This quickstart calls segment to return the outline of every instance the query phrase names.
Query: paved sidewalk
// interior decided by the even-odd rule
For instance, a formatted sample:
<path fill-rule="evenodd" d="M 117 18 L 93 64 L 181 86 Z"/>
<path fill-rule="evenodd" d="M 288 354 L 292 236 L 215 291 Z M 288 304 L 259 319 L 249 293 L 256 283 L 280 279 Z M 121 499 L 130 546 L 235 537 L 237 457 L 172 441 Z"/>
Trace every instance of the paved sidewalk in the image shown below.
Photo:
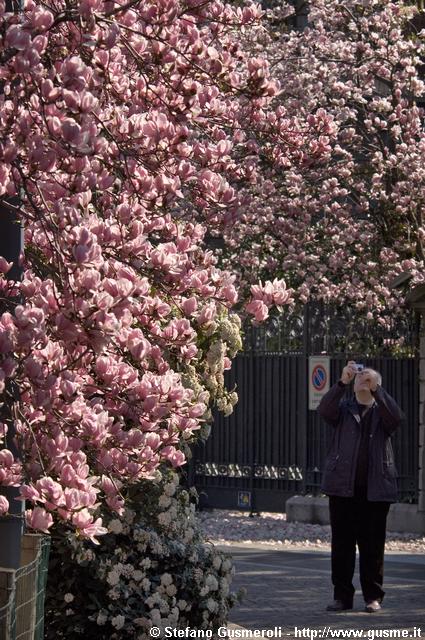
<path fill-rule="evenodd" d="M 422 627 L 420 636 L 425 638 L 425 554 L 386 553 L 384 587 L 386 594 L 382 611 L 376 614 L 369 614 L 363 611 L 364 605 L 357 575 L 354 582 L 356 589 L 353 612 L 331 613 L 325 611 L 326 604 L 332 599 L 332 588 L 330 576 L 330 551 L 296 551 L 278 550 L 255 546 L 223 545 L 219 547 L 233 555 L 236 573 L 232 586 L 234 590 L 244 587 L 248 592 L 242 603 L 231 612 L 230 622 L 248 629 L 277 629 L 274 638 L 293 636 L 295 627 L 319 630 L 318 638 L 325 638 L 328 626 L 333 630 L 344 629 L 409 629 L 411 637 L 420 637 L 415 629 Z"/>

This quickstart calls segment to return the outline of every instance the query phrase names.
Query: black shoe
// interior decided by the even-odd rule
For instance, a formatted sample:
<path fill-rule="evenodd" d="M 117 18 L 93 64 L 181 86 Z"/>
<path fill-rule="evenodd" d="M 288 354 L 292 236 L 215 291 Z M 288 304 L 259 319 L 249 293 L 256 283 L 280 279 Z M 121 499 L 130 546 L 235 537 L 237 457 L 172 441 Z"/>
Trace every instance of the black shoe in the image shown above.
<path fill-rule="evenodd" d="M 375 613 L 381 610 L 381 605 L 379 601 L 380 600 L 373 600 L 367 602 L 365 607 L 365 611 L 369 613 Z"/>
<path fill-rule="evenodd" d="M 332 602 L 332 603 L 328 604 L 326 608 L 327 611 L 339 612 L 353 609 L 353 602 L 349 603 L 336 599 Z"/>

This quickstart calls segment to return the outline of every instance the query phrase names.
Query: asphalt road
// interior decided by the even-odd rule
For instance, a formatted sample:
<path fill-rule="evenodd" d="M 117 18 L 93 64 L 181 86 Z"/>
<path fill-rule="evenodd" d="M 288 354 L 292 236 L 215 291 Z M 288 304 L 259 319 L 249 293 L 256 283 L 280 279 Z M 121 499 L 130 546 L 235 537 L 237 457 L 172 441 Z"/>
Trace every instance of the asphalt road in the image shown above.
<path fill-rule="evenodd" d="M 230 621 L 250 630 L 268 630 L 276 628 L 275 638 L 295 635 L 295 629 L 317 629 L 319 638 L 329 637 L 328 627 L 333 630 L 360 629 L 366 630 L 383 629 L 387 630 L 400 629 L 409 630 L 409 638 L 425 637 L 425 555 L 386 554 L 384 588 L 386 592 L 382 610 L 374 615 L 365 612 L 357 574 L 354 582 L 356 589 L 353 612 L 331 613 L 325 611 L 327 603 L 332 600 L 332 586 L 330 576 L 330 553 L 321 551 L 286 551 L 255 547 L 229 545 L 220 547 L 232 554 L 237 571 L 232 586 L 234 590 L 244 587 L 247 591 L 244 601 L 231 611 Z"/>

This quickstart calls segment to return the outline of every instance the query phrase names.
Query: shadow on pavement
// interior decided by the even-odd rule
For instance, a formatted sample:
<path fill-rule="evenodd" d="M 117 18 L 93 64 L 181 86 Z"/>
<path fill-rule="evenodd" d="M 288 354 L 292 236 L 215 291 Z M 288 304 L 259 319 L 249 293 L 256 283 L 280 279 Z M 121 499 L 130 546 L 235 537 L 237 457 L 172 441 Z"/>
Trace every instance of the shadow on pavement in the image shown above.
<path fill-rule="evenodd" d="M 242 603 L 231 612 L 230 621 L 248 629 L 277 629 L 276 638 L 294 635 L 295 629 L 309 628 L 318 630 L 318 638 L 330 637 L 328 627 L 333 630 L 358 629 L 368 630 L 381 629 L 408 629 L 410 638 L 419 637 L 418 629 L 422 626 L 421 635 L 425 637 L 425 555 L 386 554 L 384 588 L 386 592 L 382 610 L 375 614 L 366 614 L 357 574 L 354 582 L 356 589 L 353 612 L 331 613 L 325 611 L 327 603 L 332 600 L 332 587 L 330 575 L 330 553 L 322 551 L 300 552 L 228 545 L 220 547 L 233 555 L 236 573 L 232 587 L 235 591 L 242 587 L 248 591 Z"/>

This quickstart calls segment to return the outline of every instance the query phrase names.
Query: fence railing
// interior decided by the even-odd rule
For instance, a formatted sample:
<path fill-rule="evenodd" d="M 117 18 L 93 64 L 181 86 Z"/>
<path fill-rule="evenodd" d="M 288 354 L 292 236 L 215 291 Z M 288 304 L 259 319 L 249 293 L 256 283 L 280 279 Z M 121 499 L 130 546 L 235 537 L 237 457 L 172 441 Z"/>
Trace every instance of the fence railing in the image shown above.
<path fill-rule="evenodd" d="M 22 539 L 21 558 L 21 567 L 17 570 L 0 568 L 0 640 L 42 640 L 44 635 L 44 603 L 50 545 L 50 537 L 36 534 L 25 534 Z"/>
<path fill-rule="evenodd" d="M 299 355 L 320 355 L 360 357 L 385 357 L 400 358 L 413 357 L 418 353 L 420 316 L 415 310 L 407 309 L 401 314 L 396 314 L 389 310 L 377 321 L 368 320 L 366 315 L 361 315 L 352 308 L 314 302 L 289 310 L 284 310 L 278 317 L 274 317 L 258 327 L 250 325 L 245 326 L 244 353 Z"/>
<path fill-rule="evenodd" d="M 248 508 L 265 511 L 284 511 L 286 499 L 296 494 L 320 494 L 324 461 L 331 441 L 332 431 L 316 413 L 308 408 L 308 355 L 248 352 L 237 356 L 230 371 L 226 372 L 227 388 L 237 386 L 239 401 L 232 415 L 226 418 L 216 413 L 211 435 L 206 443 L 195 447 L 190 469 L 190 479 L 202 495 L 202 503 L 206 506 L 225 508 Z M 414 357 L 377 357 L 360 359 L 363 364 L 374 368 L 382 374 L 384 387 L 397 402 L 406 416 L 405 424 L 395 434 L 393 443 L 398 473 L 399 501 L 416 503 L 418 499 L 418 459 L 419 415 L 418 360 Z M 343 355 L 330 357 L 330 376 L 332 384 L 339 378 L 346 359 Z"/>

